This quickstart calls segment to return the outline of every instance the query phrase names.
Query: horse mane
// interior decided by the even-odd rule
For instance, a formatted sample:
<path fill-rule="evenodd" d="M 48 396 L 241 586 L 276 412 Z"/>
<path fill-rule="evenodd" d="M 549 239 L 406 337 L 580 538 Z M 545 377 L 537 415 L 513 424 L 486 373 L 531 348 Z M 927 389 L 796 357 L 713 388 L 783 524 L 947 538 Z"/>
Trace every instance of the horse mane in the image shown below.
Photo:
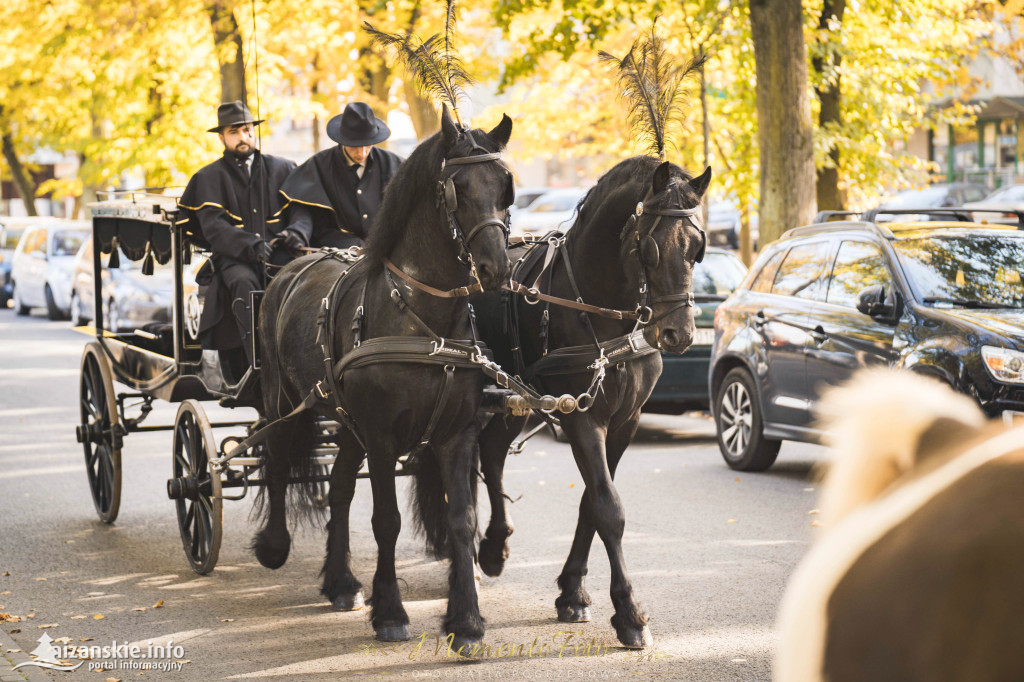
<path fill-rule="evenodd" d="M 498 152 L 503 149 L 489 137 L 484 130 L 474 129 L 466 134 L 462 134 L 450 152 L 446 154 L 444 137 L 440 131 L 423 141 L 400 165 L 398 170 L 389 182 L 382 197 L 382 202 L 364 246 L 364 252 L 370 263 L 378 264 L 391 253 L 408 229 L 424 220 L 442 221 L 441 209 L 435 207 L 437 192 L 437 182 L 440 177 L 442 161 L 447 157 L 468 156 L 473 148 L 470 138 L 489 152 Z M 422 211 L 425 206 L 430 208 L 427 212 Z"/>
<path fill-rule="evenodd" d="M 568 231 L 567 241 L 571 242 L 574 235 L 580 233 L 578 227 L 588 223 L 592 216 L 609 221 L 616 221 L 618 229 L 635 209 L 637 203 L 645 197 L 655 171 L 662 162 L 655 157 L 643 155 L 629 158 L 617 164 L 600 177 L 596 184 L 588 190 L 577 205 L 577 215 L 573 225 L 578 229 Z M 700 200 L 686 184 L 676 182 L 675 191 L 663 201 L 657 202 L 678 204 L 682 198 L 695 202 Z M 689 181 L 695 176 L 681 167 L 671 164 L 673 178 Z M 681 198 L 679 194 L 691 194 Z"/>

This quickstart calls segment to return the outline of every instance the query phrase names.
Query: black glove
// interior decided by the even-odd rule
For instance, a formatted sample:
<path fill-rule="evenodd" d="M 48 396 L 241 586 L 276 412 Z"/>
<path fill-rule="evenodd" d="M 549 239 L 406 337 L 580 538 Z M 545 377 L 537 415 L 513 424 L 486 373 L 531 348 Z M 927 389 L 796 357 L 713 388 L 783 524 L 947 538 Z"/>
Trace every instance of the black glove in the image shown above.
<path fill-rule="evenodd" d="M 254 253 L 253 262 L 259 264 L 263 264 L 269 260 L 272 252 L 271 246 L 266 241 L 261 241 L 254 245 L 253 250 Z"/>
<path fill-rule="evenodd" d="M 297 255 L 306 245 L 303 239 L 297 234 L 288 230 L 284 230 L 272 241 L 277 242 L 278 249 L 282 246 L 293 255 Z"/>

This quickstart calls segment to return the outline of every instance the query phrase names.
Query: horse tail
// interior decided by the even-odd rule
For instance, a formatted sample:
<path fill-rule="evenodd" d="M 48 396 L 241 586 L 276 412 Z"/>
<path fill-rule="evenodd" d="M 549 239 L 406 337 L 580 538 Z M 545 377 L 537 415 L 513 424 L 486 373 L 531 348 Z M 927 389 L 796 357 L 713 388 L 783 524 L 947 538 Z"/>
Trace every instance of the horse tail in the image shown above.
<path fill-rule="evenodd" d="M 428 551 L 438 560 L 448 557 L 451 544 L 451 537 L 448 519 L 448 504 L 444 490 L 440 465 L 433 447 L 426 447 L 414 454 L 415 459 L 412 492 L 413 523 L 417 532 L 424 537 Z"/>

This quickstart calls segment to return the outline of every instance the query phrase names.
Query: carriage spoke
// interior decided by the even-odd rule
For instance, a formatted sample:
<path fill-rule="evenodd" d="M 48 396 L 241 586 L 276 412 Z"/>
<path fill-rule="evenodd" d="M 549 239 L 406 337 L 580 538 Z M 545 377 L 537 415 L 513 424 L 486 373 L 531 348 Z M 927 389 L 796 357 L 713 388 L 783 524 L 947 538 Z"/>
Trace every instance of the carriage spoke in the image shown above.
<path fill-rule="evenodd" d="M 181 466 L 183 475 L 191 475 L 192 471 L 191 467 L 187 459 L 179 452 L 175 452 L 174 456 L 177 463 Z"/>

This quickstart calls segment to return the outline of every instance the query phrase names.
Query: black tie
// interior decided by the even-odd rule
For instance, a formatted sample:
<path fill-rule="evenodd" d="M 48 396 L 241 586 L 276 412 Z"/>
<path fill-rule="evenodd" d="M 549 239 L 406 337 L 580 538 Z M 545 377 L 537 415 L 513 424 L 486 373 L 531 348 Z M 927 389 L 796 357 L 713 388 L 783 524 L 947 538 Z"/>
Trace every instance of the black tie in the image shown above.
<path fill-rule="evenodd" d="M 359 176 L 358 171 L 361 165 L 361 164 L 356 163 L 350 165 L 349 168 L 353 177 L 354 182 L 358 185 L 360 181 L 360 177 Z"/>
<path fill-rule="evenodd" d="M 241 171 L 246 180 L 250 179 L 250 174 L 248 165 L 246 161 L 242 160 L 238 164 Z"/>

